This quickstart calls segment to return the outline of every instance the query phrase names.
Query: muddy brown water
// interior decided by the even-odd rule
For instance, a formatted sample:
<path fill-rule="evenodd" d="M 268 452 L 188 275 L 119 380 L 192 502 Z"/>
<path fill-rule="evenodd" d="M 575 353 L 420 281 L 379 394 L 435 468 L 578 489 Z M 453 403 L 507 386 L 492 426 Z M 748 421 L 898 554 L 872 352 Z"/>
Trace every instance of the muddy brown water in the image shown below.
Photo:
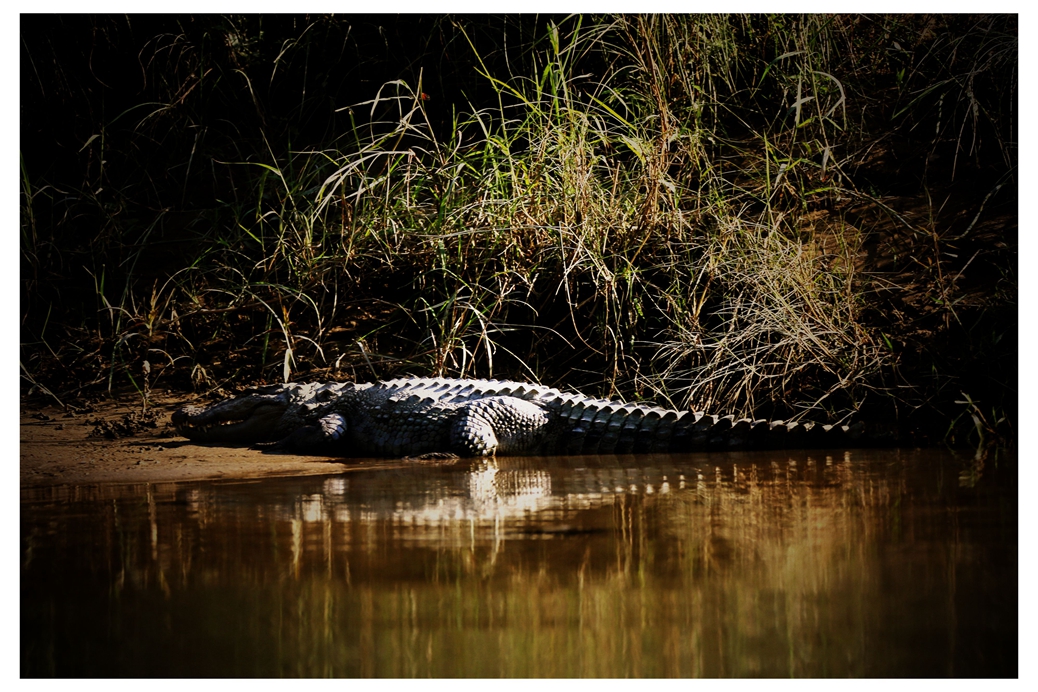
<path fill-rule="evenodd" d="M 1015 676 L 1017 672 L 1017 459 L 1002 453 L 978 459 L 941 450 L 828 451 L 548 458 L 429 464 L 357 462 L 332 475 L 216 481 L 23 487 L 21 507 L 21 676 L 271 676 L 491 677 L 830 676 Z"/>

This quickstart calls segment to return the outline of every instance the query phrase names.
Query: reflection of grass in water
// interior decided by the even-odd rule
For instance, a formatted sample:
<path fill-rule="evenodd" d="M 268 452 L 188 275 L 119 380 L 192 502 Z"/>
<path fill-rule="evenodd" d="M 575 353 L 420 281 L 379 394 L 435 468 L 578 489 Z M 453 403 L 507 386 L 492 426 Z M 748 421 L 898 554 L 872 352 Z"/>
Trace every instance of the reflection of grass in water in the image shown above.
<path fill-rule="evenodd" d="M 876 478 L 850 460 L 806 460 L 704 473 L 681 492 L 656 497 L 621 496 L 613 506 L 617 541 L 597 548 L 585 540 L 582 560 L 558 557 L 559 543 L 541 543 L 542 551 L 505 546 L 503 554 L 475 547 L 437 554 L 450 565 L 441 575 L 445 583 L 387 590 L 369 587 L 370 617 L 363 626 L 380 663 L 367 673 L 413 675 L 526 676 L 864 675 L 873 656 L 865 645 L 883 649 L 867 636 L 877 625 L 881 576 L 876 571 L 875 555 L 892 530 L 891 510 L 898 506 L 905 481 L 896 477 Z M 478 570 L 479 564 L 498 560 L 498 569 Z M 343 612 L 358 611 L 348 600 Z"/>
<path fill-rule="evenodd" d="M 863 675 L 860 665 L 866 660 L 862 595 L 873 589 L 866 565 L 869 527 L 877 522 L 871 505 L 859 502 L 861 482 L 849 461 L 804 458 L 739 469 L 731 474 L 714 474 L 701 486 L 694 502 L 678 502 L 667 525 L 683 532 L 676 540 L 688 580 L 686 588 L 701 591 L 703 629 L 716 632 L 717 659 L 712 662 L 711 675 Z M 830 660 L 838 670 L 824 669 Z"/>
<path fill-rule="evenodd" d="M 84 629 L 108 621 L 107 646 L 161 650 L 181 662 L 183 674 L 438 676 L 810 676 L 956 674 L 955 659 L 979 638 L 965 629 L 972 603 L 956 602 L 955 593 L 989 594 L 1005 583 L 980 543 L 949 500 L 958 484 L 938 482 L 931 456 L 887 454 L 881 459 L 761 455 L 703 457 L 698 469 L 684 465 L 685 485 L 671 475 L 669 492 L 615 494 L 579 514 L 585 526 L 604 526 L 609 530 L 567 534 L 493 534 L 471 521 L 405 526 L 371 511 L 342 514 L 342 507 L 364 504 L 342 478 L 277 495 L 279 503 L 243 502 L 217 489 L 159 490 L 144 500 L 109 499 L 98 521 L 107 539 L 89 548 L 71 532 L 59 551 L 75 555 L 78 568 L 110 580 L 109 601 Z M 34 549 L 34 565 L 47 560 L 45 546 Z M 212 653 L 234 648 L 216 664 Z M 539 518 L 552 526 L 561 514 Z"/>

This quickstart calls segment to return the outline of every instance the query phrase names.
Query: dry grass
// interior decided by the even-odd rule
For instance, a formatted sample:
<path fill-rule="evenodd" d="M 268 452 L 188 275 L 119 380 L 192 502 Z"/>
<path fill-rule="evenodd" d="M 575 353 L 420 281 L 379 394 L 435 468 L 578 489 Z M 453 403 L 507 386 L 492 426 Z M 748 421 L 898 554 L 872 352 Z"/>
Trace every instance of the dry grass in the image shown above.
<path fill-rule="evenodd" d="M 890 280 L 869 273 L 865 230 L 843 215 L 862 200 L 882 199 L 858 180 L 861 163 L 887 134 L 873 132 L 871 112 L 895 91 L 904 96 L 896 115 L 910 131 L 932 116 L 923 106 L 936 98 L 957 103 L 953 178 L 981 141 L 994 141 L 1012 164 L 1015 151 L 1001 126 L 977 80 L 1005 72 L 1016 37 L 988 22 L 965 28 L 952 43 L 937 38 L 899 73 L 903 53 L 889 51 L 890 37 L 907 18 L 662 16 L 568 17 L 516 51 L 519 74 L 482 52 L 471 22 L 451 21 L 455 50 L 472 51 L 474 69 L 495 98 L 458 109 L 447 132 L 432 121 L 422 81 L 391 80 L 334 116 L 349 126 L 325 147 L 277 153 L 249 67 L 266 59 L 244 25 L 223 29 L 242 92 L 259 112 L 260 146 L 235 143 L 234 158 L 198 162 L 192 145 L 177 165 L 229 181 L 235 194 L 203 218 L 184 223 L 187 255 L 169 270 L 153 271 L 148 255 L 167 242 L 172 221 L 161 213 L 144 223 L 88 191 L 66 198 L 25 175 L 23 193 L 23 283 L 29 300 L 22 367 L 29 382 L 45 387 L 41 373 L 82 358 L 97 363 L 96 382 L 124 377 L 140 389 L 188 374 L 197 387 L 218 387 L 240 378 L 287 379 L 306 376 L 384 377 L 403 372 L 561 381 L 607 395 L 641 396 L 740 415 L 760 410 L 833 421 L 853 413 L 870 393 L 897 394 L 887 383 L 901 359 L 882 324 L 875 323 L 877 290 Z M 72 346 L 50 349 L 56 326 L 41 317 L 57 300 L 39 285 L 72 263 L 60 254 L 63 224 L 78 213 L 106 220 L 92 247 L 97 316 L 85 319 Z M 182 36 L 154 43 L 152 68 L 168 82 L 170 101 L 151 111 L 125 114 L 153 139 L 196 127 L 192 94 L 207 56 Z M 305 56 L 317 23 L 307 27 L 271 61 L 273 72 L 325 69 Z M 950 50 L 963 65 L 969 50 L 976 60 L 951 76 L 940 75 L 935 61 Z M 947 291 L 945 247 L 936 241 L 933 284 Z M 122 254 L 117 273 L 102 259 L 115 248 Z M 981 127 L 984 117 L 997 124 L 993 135 Z M 137 193 L 124 176 L 126 200 Z"/>

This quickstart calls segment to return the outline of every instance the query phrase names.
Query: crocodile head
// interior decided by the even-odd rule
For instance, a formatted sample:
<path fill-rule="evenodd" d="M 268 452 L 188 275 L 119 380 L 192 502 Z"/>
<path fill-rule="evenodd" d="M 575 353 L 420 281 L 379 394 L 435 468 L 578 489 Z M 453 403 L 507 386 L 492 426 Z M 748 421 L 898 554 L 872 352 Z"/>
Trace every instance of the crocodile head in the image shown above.
<path fill-rule="evenodd" d="M 243 395 L 222 401 L 209 406 L 185 406 L 173 414 L 172 421 L 178 432 L 192 440 L 200 442 L 223 444 L 261 442 L 281 439 L 301 424 L 308 412 L 317 406 L 316 385 L 289 383 L 247 390 Z"/>

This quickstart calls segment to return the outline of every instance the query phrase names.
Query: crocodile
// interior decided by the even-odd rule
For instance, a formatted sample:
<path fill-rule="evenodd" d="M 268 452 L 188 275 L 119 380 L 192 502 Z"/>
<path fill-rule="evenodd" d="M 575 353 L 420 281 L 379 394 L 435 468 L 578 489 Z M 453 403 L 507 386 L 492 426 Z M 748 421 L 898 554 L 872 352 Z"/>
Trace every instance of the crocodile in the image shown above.
<path fill-rule="evenodd" d="M 253 388 L 240 395 L 205 407 L 185 406 L 173 414 L 172 421 L 178 432 L 195 442 L 217 444 L 266 444 L 279 449 L 348 457 L 395 457 L 441 455 L 469 457 L 536 455 L 612 454 L 751 448 L 793 448 L 843 445 L 862 436 L 862 424 L 849 426 L 760 420 L 669 409 L 646 403 L 633 403 L 596 399 L 546 386 L 509 381 L 432 378 L 405 378 L 375 383 L 291 383 Z"/>

